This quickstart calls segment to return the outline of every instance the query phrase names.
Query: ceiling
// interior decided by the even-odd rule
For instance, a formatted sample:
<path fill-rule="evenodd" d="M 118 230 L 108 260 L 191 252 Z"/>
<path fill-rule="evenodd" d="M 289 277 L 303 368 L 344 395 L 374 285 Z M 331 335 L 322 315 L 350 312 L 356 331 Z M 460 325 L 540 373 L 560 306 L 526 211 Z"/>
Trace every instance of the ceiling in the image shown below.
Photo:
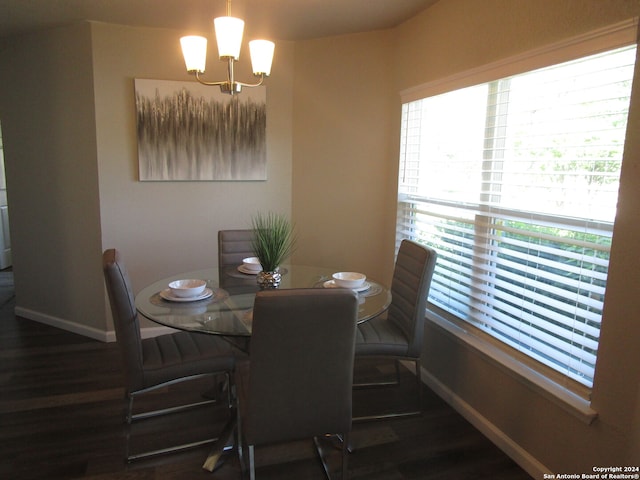
<path fill-rule="evenodd" d="M 0 0 L 0 38 L 79 21 L 86 20 L 133 26 L 168 28 L 182 30 L 186 33 L 208 33 L 212 28 L 211 18 L 225 15 L 226 0 Z M 298 40 L 361 32 L 394 27 L 435 3 L 439 0 L 234 0 L 231 6 L 232 15 L 245 19 L 247 35 L 262 36 L 275 40 Z"/>

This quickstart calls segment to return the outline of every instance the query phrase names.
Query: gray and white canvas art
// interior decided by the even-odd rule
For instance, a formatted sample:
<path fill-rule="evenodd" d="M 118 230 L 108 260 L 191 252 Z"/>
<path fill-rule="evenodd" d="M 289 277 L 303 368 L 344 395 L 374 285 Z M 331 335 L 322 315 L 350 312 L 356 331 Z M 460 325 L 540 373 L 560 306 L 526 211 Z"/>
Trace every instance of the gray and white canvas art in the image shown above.
<path fill-rule="evenodd" d="M 266 180 L 266 87 L 245 88 L 239 95 L 232 96 L 221 93 L 218 87 L 206 86 L 193 82 L 135 79 L 135 89 L 139 169 L 140 181 L 213 181 Z"/>

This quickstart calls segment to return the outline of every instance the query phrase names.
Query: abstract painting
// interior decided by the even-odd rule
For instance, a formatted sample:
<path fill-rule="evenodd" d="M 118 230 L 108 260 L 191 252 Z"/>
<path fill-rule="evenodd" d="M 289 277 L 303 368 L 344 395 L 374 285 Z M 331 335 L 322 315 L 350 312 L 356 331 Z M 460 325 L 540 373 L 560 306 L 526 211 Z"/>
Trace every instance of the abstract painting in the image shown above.
<path fill-rule="evenodd" d="M 135 79 L 135 87 L 139 172 L 140 181 L 233 181 L 266 180 L 266 87 L 245 88 L 239 95 L 222 94 L 217 86 L 205 86 L 198 83 L 141 79 Z"/>

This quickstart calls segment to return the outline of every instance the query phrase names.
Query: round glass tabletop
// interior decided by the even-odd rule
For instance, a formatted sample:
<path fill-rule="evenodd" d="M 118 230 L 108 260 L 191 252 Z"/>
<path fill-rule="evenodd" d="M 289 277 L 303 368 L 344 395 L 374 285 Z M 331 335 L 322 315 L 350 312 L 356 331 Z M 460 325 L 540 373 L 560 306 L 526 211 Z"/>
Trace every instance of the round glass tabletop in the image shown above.
<path fill-rule="evenodd" d="M 177 329 L 227 336 L 251 336 L 253 302 L 256 294 L 259 290 L 255 275 L 243 273 L 236 267 L 226 267 L 221 269 L 213 268 L 181 273 L 155 282 L 141 290 L 135 298 L 136 308 L 141 315 L 157 323 Z M 336 288 L 332 281 L 332 274 L 336 271 L 320 267 L 297 265 L 285 265 L 280 269 L 282 278 L 279 289 L 294 288 Z M 386 287 L 368 278 L 364 287 L 357 292 L 359 300 L 358 323 L 364 322 L 378 315 L 387 309 L 391 301 L 391 293 Z M 168 285 L 172 280 L 188 278 L 207 280 L 207 288 L 203 294 L 193 299 L 172 298 Z"/>

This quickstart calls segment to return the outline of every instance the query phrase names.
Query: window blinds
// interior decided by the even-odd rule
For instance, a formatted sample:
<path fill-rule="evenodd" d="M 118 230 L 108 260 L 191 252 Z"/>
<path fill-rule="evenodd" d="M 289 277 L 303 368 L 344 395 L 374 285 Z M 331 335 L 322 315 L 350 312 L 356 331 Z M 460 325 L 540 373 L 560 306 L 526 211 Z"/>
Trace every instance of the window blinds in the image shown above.
<path fill-rule="evenodd" d="M 429 299 L 432 303 L 537 360 L 590 387 L 593 380 L 626 125 L 635 56 L 635 45 L 404 104 L 402 116 L 397 239 L 412 238 L 437 248 L 439 257 Z"/>

